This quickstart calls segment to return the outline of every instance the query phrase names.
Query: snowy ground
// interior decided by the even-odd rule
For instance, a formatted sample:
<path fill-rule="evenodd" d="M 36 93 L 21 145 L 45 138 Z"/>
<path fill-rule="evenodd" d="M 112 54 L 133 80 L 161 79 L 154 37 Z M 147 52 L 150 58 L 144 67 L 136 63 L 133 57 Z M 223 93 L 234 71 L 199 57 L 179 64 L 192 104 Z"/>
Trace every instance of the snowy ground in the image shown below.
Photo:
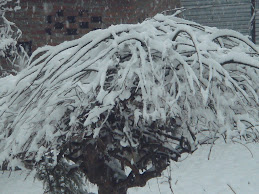
<path fill-rule="evenodd" d="M 209 144 L 201 147 L 192 155 L 182 157 L 183 161 L 179 163 L 172 163 L 171 167 L 172 173 L 172 177 L 171 186 L 175 194 L 214 194 L 218 193 L 223 194 L 245 194 L 259 194 L 259 144 L 248 144 L 247 147 L 237 143 L 233 144 L 226 144 L 218 142 L 212 149 L 209 161 L 208 159 L 208 155 L 210 148 Z M 18 172 L 10 174 L 8 173 L 0 174 L 0 194 L 43 194 L 42 184 L 38 181 L 34 181 L 33 176 L 29 175 L 26 180 L 24 180 L 27 175 L 25 172 Z M 168 170 L 164 173 L 163 178 L 152 179 L 144 188 L 138 188 L 130 189 L 128 193 L 131 194 L 170 194 L 172 193 L 168 183 L 168 178 L 169 167 Z M 96 188 L 92 187 L 90 192 L 97 193 Z"/>
<path fill-rule="evenodd" d="M 188 157 L 180 163 L 176 163 L 172 164 L 172 179 L 171 184 L 175 194 L 206 194 L 204 193 L 213 194 L 219 193 L 222 194 L 229 194 L 233 193 L 240 194 L 259 194 L 259 144 L 252 144 L 246 145 L 249 149 L 240 144 L 227 144 L 219 143 L 212 148 L 212 150 L 209 161 L 208 158 L 208 154 L 211 146 L 202 146 L 192 155 Z M 146 188 L 140 189 L 131 189 L 129 194 L 138 193 L 157 193 L 168 194 L 172 193 L 168 185 L 166 178 L 158 178 L 160 179 L 150 181 Z"/>

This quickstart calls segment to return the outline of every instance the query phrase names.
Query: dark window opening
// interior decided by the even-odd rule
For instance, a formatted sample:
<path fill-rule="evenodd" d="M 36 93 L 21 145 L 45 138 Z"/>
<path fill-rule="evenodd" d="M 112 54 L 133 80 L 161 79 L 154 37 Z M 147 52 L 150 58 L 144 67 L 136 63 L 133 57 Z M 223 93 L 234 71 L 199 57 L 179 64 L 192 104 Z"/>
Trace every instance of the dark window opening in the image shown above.
<path fill-rule="evenodd" d="M 64 28 L 64 24 L 60 22 L 56 22 L 54 26 L 55 29 L 63 29 Z"/>
<path fill-rule="evenodd" d="M 64 16 L 64 10 L 58 10 L 56 13 L 56 15 L 60 17 Z"/>
<path fill-rule="evenodd" d="M 93 28 L 92 31 L 93 31 L 101 29 L 102 28 Z"/>
<path fill-rule="evenodd" d="M 51 35 L 51 28 L 46 28 L 45 31 L 48 35 Z"/>
<path fill-rule="evenodd" d="M 101 23 L 102 21 L 102 17 L 100 16 L 92 16 L 91 18 L 91 22 L 96 23 Z"/>
<path fill-rule="evenodd" d="M 50 15 L 46 16 L 46 22 L 50 24 L 51 22 L 52 24 L 52 17 L 53 16 Z"/>
<path fill-rule="evenodd" d="M 78 15 L 82 17 L 84 13 L 84 10 L 79 10 Z"/>
<path fill-rule="evenodd" d="M 25 42 L 18 42 L 18 50 L 22 49 L 20 47 L 20 46 L 23 47 L 23 48 L 28 55 L 31 56 L 32 52 L 32 41 L 29 41 Z"/>
<path fill-rule="evenodd" d="M 82 17 L 83 15 L 87 14 L 88 16 L 88 10 L 79 10 L 78 15 Z"/>
<path fill-rule="evenodd" d="M 76 17 L 74 16 L 68 16 L 67 19 L 68 22 L 71 23 L 75 23 L 76 21 Z"/>
<path fill-rule="evenodd" d="M 77 35 L 77 29 L 75 29 L 69 28 L 71 29 L 67 29 L 67 35 Z"/>
<path fill-rule="evenodd" d="M 79 10 L 78 15 L 82 17 L 86 12 L 87 15 L 88 11 L 88 10 Z"/>
<path fill-rule="evenodd" d="M 79 26 L 81 29 L 85 29 L 89 28 L 89 23 L 87 22 L 81 22 L 80 21 Z"/>

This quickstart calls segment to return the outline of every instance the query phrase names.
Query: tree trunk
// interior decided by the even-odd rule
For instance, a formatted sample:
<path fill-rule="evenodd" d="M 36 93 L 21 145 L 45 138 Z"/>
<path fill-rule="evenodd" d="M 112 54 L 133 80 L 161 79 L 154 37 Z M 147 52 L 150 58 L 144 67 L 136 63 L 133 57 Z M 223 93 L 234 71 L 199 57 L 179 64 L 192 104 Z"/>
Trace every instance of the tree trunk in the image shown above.
<path fill-rule="evenodd" d="M 102 185 L 103 186 L 98 186 L 98 194 L 127 194 L 127 188 L 117 188 L 109 187 Z"/>

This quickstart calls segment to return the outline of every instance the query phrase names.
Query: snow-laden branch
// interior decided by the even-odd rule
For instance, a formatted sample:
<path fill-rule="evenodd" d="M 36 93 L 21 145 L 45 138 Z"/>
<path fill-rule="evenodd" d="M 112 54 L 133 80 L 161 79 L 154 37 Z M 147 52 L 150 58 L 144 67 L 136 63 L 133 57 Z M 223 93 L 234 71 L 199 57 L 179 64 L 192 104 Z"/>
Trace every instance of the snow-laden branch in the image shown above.
<path fill-rule="evenodd" d="M 20 9 L 19 0 L 0 0 L 0 77 L 4 77 L 4 76 L 12 74 L 16 74 L 18 70 L 22 69 L 25 65 L 26 61 L 28 60 L 28 56 L 24 50 L 21 46 L 18 46 L 18 41 L 21 36 L 22 33 L 13 22 L 9 21 L 4 15 L 8 12 L 16 11 Z"/>

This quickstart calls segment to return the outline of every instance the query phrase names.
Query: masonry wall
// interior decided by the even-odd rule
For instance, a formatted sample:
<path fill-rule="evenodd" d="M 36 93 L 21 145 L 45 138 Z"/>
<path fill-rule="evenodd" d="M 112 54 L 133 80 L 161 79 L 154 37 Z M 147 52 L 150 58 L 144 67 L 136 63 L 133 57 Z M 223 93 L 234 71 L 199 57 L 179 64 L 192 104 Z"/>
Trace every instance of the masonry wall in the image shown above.
<path fill-rule="evenodd" d="M 24 33 L 20 41 L 30 53 L 39 47 L 47 44 L 52 45 L 56 45 L 66 40 L 72 40 L 80 37 L 90 31 L 101 28 L 106 28 L 113 24 L 130 23 L 136 23 L 141 22 L 146 18 L 150 17 L 165 10 L 172 9 L 176 7 L 180 7 L 180 0 L 21 0 L 21 10 L 8 14 L 7 18 L 15 23 L 20 29 Z"/>

